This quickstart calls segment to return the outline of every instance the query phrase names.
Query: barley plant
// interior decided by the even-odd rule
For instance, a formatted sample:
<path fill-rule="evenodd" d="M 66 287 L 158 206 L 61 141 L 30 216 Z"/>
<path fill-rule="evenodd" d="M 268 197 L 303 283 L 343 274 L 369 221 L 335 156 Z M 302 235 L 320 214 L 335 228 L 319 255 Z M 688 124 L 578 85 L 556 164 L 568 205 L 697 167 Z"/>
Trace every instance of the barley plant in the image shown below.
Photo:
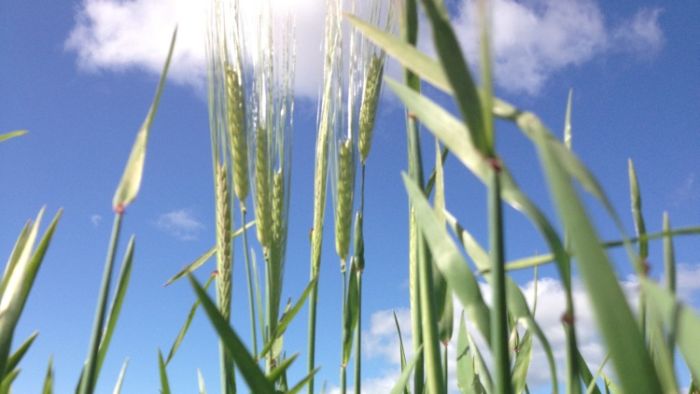
<path fill-rule="evenodd" d="M 315 376 L 321 366 L 316 363 L 320 271 L 338 266 L 342 279 L 340 330 L 337 335 L 340 352 L 338 384 L 342 393 L 348 392 L 347 367 L 354 360 L 354 392 L 362 392 L 362 285 L 364 268 L 377 264 L 365 251 L 364 223 L 383 221 L 382 217 L 365 217 L 365 168 L 382 164 L 369 158 L 376 125 L 380 124 L 383 84 L 404 105 L 407 157 L 406 172 L 395 176 L 403 181 L 407 198 L 407 234 L 411 344 L 404 343 L 405 328 L 395 319 L 402 369 L 391 393 L 530 393 L 527 378 L 536 342 L 546 356 L 551 393 L 679 393 L 684 370 L 691 376 L 689 393 L 696 393 L 700 367 L 700 314 L 679 300 L 673 239 L 682 235 L 700 234 L 700 227 L 673 228 L 665 212 L 661 231 L 649 233 L 642 209 L 642 182 L 631 159 L 628 170 L 634 236 L 629 234 L 606 192 L 573 149 L 572 91 L 569 95 L 561 139 L 535 114 L 495 97 L 492 79 L 490 1 L 477 1 L 479 59 L 467 59 L 443 1 L 326 0 L 322 84 L 319 88 L 313 180 L 313 227 L 310 234 L 310 277 L 304 291 L 283 308 L 282 295 L 288 234 L 293 230 L 288 221 L 292 171 L 291 150 L 294 111 L 295 21 L 265 0 L 257 15 L 243 15 L 241 0 L 211 0 L 208 6 L 206 39 L 209 115 L 216 232 L 212 247 L 169 279 L 166 286 L 187 277 L 194 292 L 193 302 L 166 355 L 157 350 L 161 393 L 170 393 L 168 367 L 180 348 L 197 340 L 186 336 L 197 311 L 202 308 L 218 337 L 221 393 L 318 393 Z M 153 102 L 137 136 L 112 202 L 114 221 L 85 362 L 75 387 L 78 394 L 94 393 L 130 280 L 136 238 L 128 240 L 118 277 L 112 280 L 124 214 L 139 192 L 151 125 L 156 114 L 176 40 L 175 30 Z M 0 280 L 0 394 L 10 392 L 23 358 L 37 337 L 35 333 L 13 348 L 14 332 L 61 217 L 60 209 L 42 234 L 43 209 L 21 229 Z M 558 366 L 550 340 L 535 318 L 537 296 L 531 305 L 511 274 L 514 270 L 537 269 L 546 265 L 554 267 L 565 293 L 565 311 L 561 318 L 565 339 L 565 363 Z M 556 223 L 518 186 L 497 143 L 498 125 L 512 123 L 534 148 L 533 167 L 538 164 L 551 199 Z M 443 162 L 452 157 L 484 185 L 487 212 L 489 245 L 481 245 L 444 197 L 446 187 L 461 187 L 447 178 Z M 593 371 L 578 345 L 573 293 L 574 270 L 588 297 L 606 350 L 605 360 Z M 506 260 L 504 203 L 524 215 L 546 242 L 549 252 L 511 261 Z M 306 368 L 292 368 L 300 355 L 287 355 L 284 342 L 285 331 L 308 305 Z M 627 300 L 607 250 L 623 247 L 640 288 L 637 300 Z M 616 226 L 620 239 L 603 242 L 584 203 L 584 193 L 592 197 Z M 331 194 L 334 247 L 340 265 L 322 260 L 326 205 Z M 234 284 L 247 282 L 248 322 L 233 321 L 231 308 Z M 662 284 L 649 277 L 649 246 L 654 241 L 662 242 L 664 275 Z M 436 59 L 417 49 L 418 20 L 430 34 Z M 42 392 L 52 393 L 55 373 L 50 358 Z M 401 82 L 383 71 L 387 62 L 395 62 L 403 71 Z M 210 260 L 215 260 L 204 285 L 194 274 Z M 243 256 L 245 278 L 234 277 L 234 259 Z M 124 361 L 113 391 L 119 393 L 128 370 Z M 251 338 L 245 342 L 236 332 L 241 325 L 249 325 Z M 193 366 L 201 394 L 207 390 L 197 364 Z M 25 130 L 0 134 L 0 142 L 24 135 Z M 443 94 L 441 101 L 420 90 L 427 85 Z M 456 344 L 456 354 L 448 353 L 449 343 Z M 469 66 L 478 62 L 478 78 Z M 435 156 L 434 164 L 422 158 Z"/>

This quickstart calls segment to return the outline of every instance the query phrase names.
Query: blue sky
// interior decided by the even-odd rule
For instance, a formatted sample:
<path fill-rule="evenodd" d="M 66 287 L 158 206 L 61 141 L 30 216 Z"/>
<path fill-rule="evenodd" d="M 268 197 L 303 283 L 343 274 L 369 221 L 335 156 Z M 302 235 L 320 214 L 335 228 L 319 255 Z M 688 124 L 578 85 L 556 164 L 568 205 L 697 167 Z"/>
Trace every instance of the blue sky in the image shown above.
<path fill-rule="evenodd" d="M 180 32 L 172 73 L 153 127 L 141 193 L 126 215 L 125 234 L 137 234 L 136 257 L 132 280 L 120 324 L 101 377 L 100 393 L 110 391 L 122 360 L 130 358 L 124 392 L 156 392 L 158 385 L 156 351 L 169 347 L 193 300 L 192 290 L 184 282 L 162 289 L 166 278 L 213 245 L 213 201 L 209 133 L 203 76 L 204 68 L 198 2 L 185 0 L 94 0 L 36 3 L 10 0 L 0 6 L 0 132 L 26 127 L 30 134 L 0 145 L 1 213 L 0 249 L 8 255 L 20 227 L 45 204 L 50 214 L 63 207 L 65 212 L 18 329 L 17 341 L 38 329 L 41 334 L 26 359 L 16 385 L 17 392 L 37 392 L 50 354 L 54 357 L 57 393 L 72 390 L 84 359 L 111 221 L 110 202 L 136 132 L 150 103 L 173 25 L 179 21 Z M 640 178 L 648 229 L 660 229 L 662 211 L 668 211 L 674 226 L 700 224 L 700 77 L 699 2 L 693 1 L 600 2 L 589 0 L 500 0 L 496 3 L 494 47 L 499 95 L 539 114 L 554 131 L 561 130 L 567 91 L 574 88 L 573 121 L 575 151 L 600 179 L 630 230 L 626 159 L 633 158 Z M 385 90 L 367 172 L 365 309 L 366 389 L 379 392 L 397 368 L 395 340 L 388 310 L 408 317 L 406 199 L 399 175 L 406 167 L 402 108 L 390 92 Z M 308 277 L 308 232 L 311 227 L 313 157 L 317 93 L 320 80 L 323 1 L 317 0 L 276 1 L 279 8 L 297 8 L 297 73 L 290 228 L 284 297 L 298 297 Z M 340 278 L 331 235 L 327 233 L 322 271 L 318 362 L 323 366 L 318 381 L 336 382 L 340 327 Z M 177 392 L 194 392 L 197 367 L 201 368 L 211 392 L 217 388 L 216 342 L 207 320 L 199 315 L 179 355 L 168 369 Z M 454 159 L 447 162 L 447 206 L 482 243 L 486 243 L 485 190 Z M 519 183 L 553 217 L 547 192 L 529 141 L 511 127 L 499 124 L 498 147 Z M 507 209 L 507 257 L 515 258 L 546 250 L 538 234 L 517 212 Z M 678 239 L 677 250 L 686 295 L 692 300 L 700 282 L 698 250 L 694 239 Z M 236 248 L 234 326 L 248 339 L 246 294 L 240 248 Z M 285 344 L 289 352 L 303 352 L 298 365 L 305 364 L 306 311 L 290 328 Z M 473 52 L 469 7 L 452 2 L 455 23 L 468 55 Z M 557 283 L 545 281 L 552 313 L 538 312 L 540 321 L 557 330 Z M 590 317 L 582 323 L 591 334 L 580 339 L 593 359 L 602 357 Z M 615 231 L 598 205 L 589 205 L 604 238 L 616 238 Z M 654 244 L 651 252 L 652 274 L 660 275 L 660 245 Z M 425 132 L 426 162 L 432 163 L 432 139 Z M 629 272 L 622 256 L 614 252 L 623 279 Z M 424 25 L 421 45 L 430 52 L 429 29 Z M 527 290 L 531 271 L 515 275 Z M 533 371 L 533 383 L 547 379 Z M 213 268 L 212 262 L 202 271 L 202 278 Z"/>

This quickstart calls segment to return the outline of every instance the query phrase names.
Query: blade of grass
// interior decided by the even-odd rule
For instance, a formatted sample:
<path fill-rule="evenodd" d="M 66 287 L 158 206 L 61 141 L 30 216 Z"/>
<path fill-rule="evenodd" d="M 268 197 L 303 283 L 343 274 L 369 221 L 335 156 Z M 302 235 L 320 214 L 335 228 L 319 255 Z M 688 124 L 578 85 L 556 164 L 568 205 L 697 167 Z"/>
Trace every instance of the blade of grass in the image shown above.
<path fill-rule="evenodd" d="M 405 350 L 400 325 L 395 311 L 392 311 L 399 341 L 400 361 L 401 372 L 404 373 L 406 369 L 406 363 L 407 365 Z M 409 392 L 408 388 L 404 387 L 401 394 L 408 394 Z M 410 375 L 410 371 L 408 374 Z"/>
<path fill-rule="evenodd" d="M 541 328 L 534 318 L 534 312 L 531 312 L 526 300 L 520 289 L 512 279 L 506 277 L 506 287 L 507 307 L 508 311 L 515 319 L 522 320 L 527 326 L 537 337 L 545 353 L 549 365 L 552 382 L 557 382 L 556 362 L 549 342 Z M 462 243 L 467 253 L 475 264 L 478 270 L 484 271 L 485 268 L 490 266 L 489 256 L 468 231 L 463 228 L 449 212 L 445 212 L 446 219 L 449 226 L 458 237 Z M 488 282 L 492 284 L 492 278 L 490 274 L 483 274 Z M 555 394 L 559 392 L 556 384 L 552 384 L 552 390 Z"/>
<path fill-rule="evenodd" d="M 310 383 L 313 377 L 320 369 L 320 367 L 314 370 L 298 383 L 296 385 L 286 392 L 286 394 L 295 394 L 300 392 L 304 387 L 305 386 Z"/>
<path fill-rule="evenodd" d="M 468 126 L 468 134 L 473 144 L 478 151 L 485 156 L 491 156 L 494 148 L 488 144 L 487 127 L 484 123 L 482 105 L 479 94 L 462 52 L 461 47 L 453 30 L 448 15 L 440 11 L 434 0 L 421 0 L 432 25 L 434 45 L 441 62 L 442 68 L 446 75 L 452 89 L 459 108 Z"/>
<path fill-rule="evenodd" d="M 170 285 L 180 279 L 187 276 L 188 273 L 192 273 L 195 271 L 210 259 L 216 252 L 216 246 L 214 246 L 192 262 L 184 267 L 177 273 L 167 280 L 163 286 L 165 287 Z M 239 236 L 243 234 L 243 232 L 251 227 L 255 224 L 255 221 L 249 221 L 242 227 L 232 232 L 231 237 L 232 242 Z"/>
<path fill-rule="evenodd" d="M 485 338 L 489 338 L 490 333 L 489 310 L 482 297 L 478 283 L 457 248 L 451 240 L 445 228 L 440 226 L 439 222 L 427 201 L 413 181 L 403 174 L 404 183 L 411 203 L 414 207 L 416 221 L 432 252 L 435 263 L 460 301 L 472 320 Z"/>
<path fill-rule="evenodd" d="M 521 393 L 525 391 L 527 374 L 532 358 L 532 336 L 529 329 L 521 339 L 515 351 L 516 354 L 512 372 L 513 392 L 516 393 Z M 557 385 L 554 380 L 551 385 Z"/>
<path fill-rule="evenodd" d="M 54 381 L 53 362 L 52 358 L 50 356 L 47 369 L 44 379 L 42 390 L 42 394 L 52 394 L 53 392 Z"/>
<path fill-rule="evenodd" d="M 432 272 L 433 266 L 430 259 L 424 257 L 419 259 L 419 278 L 420 298 L 422 323 L 423 343 L 426 354 L 425 357 L 425 368 L 427 373 L 426 380 L 426 386 L 430 392 L 437 393 L 441 393 L 445 390 L 443 380 L 442 367 L 440 357 L 440 345 L 437 328 L 438 310 L 437 312 L 435 301 Z M 417 219 L 418 229 L 425 235 L 425 231 L 419 218 Z M 410 182 L 404 173 L 404 179 L 405 183 Z M 416 208 L 414 200 L 414 208 Z"/>
<path fill-rule="evenodd" d="M 7 262 L 4 269 L 2 278 L 0 281 L 0 298 L 1 300 L 1 295 L 5 293 L 5 289 L 20 258 L 23 253 L 27 254 L 30 252 L 25 252 L 25 246 L 32 232 L 32 229 L 36 226 L 30 219 L 22 229 L 13 247 L 10 257 Z M 33 235 L 32 244 L 36 236 L 37 235 Z M 43 212 L 43 209 L 39 212 Z"/>
<path fill-rule="evenodd" d="M 190 275 L 188 277 L 195 292 L 216 331 L 230 356 L 234 359 L 239 370 L 252 392 L 263 394 L 275 394 L 275 390 L 272 384 L 265 376 L 238 336 L 221 315 L 218 309 L 195 278 Z"/>
<path fill-rule="evenodd" d="M 120 394 L 125 376 L 128 364 L 129 359 L 126 359 L 122 365 L 114 388 L 112 393 L 115 394 Z"/>
<path fill-rule="evenodd" d="M 35 331 L 21 344 L 9 358 L 7 363 L 6 370 L 10 371 L 14 370 L 25 355 L 31 346 L 38 335 L 38 331 Z"/>
<path fill-rule="evenodd" d="M 700 316 L 690 308 L 680 303 L 672 293 L 651 281 L 644 278 L 640 281 L 643 288 L 649 296 L 649 306 L 654 309 L 654 314 L 669 327 L 673 327 L 675 339 L 681 352 L 686 360 L 688 368 L 693 376 L 700 376 Z"/>
<path fill-rule="evenodd" d="M 198 390 L 199 394 L 205 394 L 207 393 L 205 384 L 204 379 L 201 373 L 201 369 L 197 369 L 198 386 Z"/>
<path fill-rule="evenodd" d="M 673 238 L 670 236 L 664 236 L 663 246 L 664 272 L 665 287 L 671 294 L 676 295 L 676 267 L 675 254 L 673 242 Z M 675 326 L 672 326 L 666 336 L 666 341 L 668 349 L 673 353 L 675 348 Z M 670 220 L 667 212 L 664 212 L 663 219 L 663 231 L 667 233 L 670 232 Z M 673 366 L 674 360 L 672 357 L 671 362 L 671 366 Z"/>
<path fill-rule="evenodd" d="M 633 237 L 629 238 L 629 242 L 634 243 L 644 240 L 651 240 L 664 239 L 668 237 L 673 238 L 678 236 L 691 235 L 696 235 L 700 234 L 700 227 L 691 226 L 693 227 L 682 227 L 674 229 L 670 229 L 652 233 L 648 233 L 643 237 Z M 516 270 L 530 268 L 554 262 L 556 257 L 552 254 L 548 253 L 512 260 L 506 264 L 506 270 Z M 604 241 L 600 244 L 604 248 L 614 248 L 624 246 L 625 241 L 621 240 Z M 481 271 L 483 273 L 489 271 Z"/>
<path fill-rule="evenodd" d="M 144 121 L 137 135 L 121 179 L 114 196 L 113 201 L 113 207 L 116 209 L 122 209 L 131 203 L 136 197 L 139 190 L 142 178 L 146 151 L 146 147 L 152 123 L 158 109 L 160 99 L 165 83 L 177 36 L 177 27 L 173 32 L 168 53 L 160 78 L 156 91 L 155 96 Z"/>
<path fill-rule="evenodd" d="M 111 236 L 104 268 L 102 280 L 98 296 L 91 337 L 84 369 L 85 373 L 81 374 L 79 386 L 79 394 L 86 394 L 93 393 L 96 383 L 99 360 L 99 344 L 101 343 L 105 325 L 105 319 L 108 297 L 111 281 L 114 262 L 121 229 L 121 224 L 123 217 L 123 213 L 115 213 Z"/>
<path fill-rule="evenodd" d="M 407 389 L 408 382 L 410 378 L 412 372 L 420 358 L 422 351 L 422 347 L 419 348 L 410 361 L 402 371 L 397 381 L 392 389 L 390 393 L 393 394 L 400 394 L 404 393 Z"/>
<path fill-rule="evenodd" d="M 603 363 L 602 362 L 596 377 L 592 374 L 585 360 L 580 352 L 578 348 L 575 349 L 576 364 L 578 368 L 579 376 L 584 385 L 586 385 L 589 389 L 592 388 L 596 394 L 600 394 L 600 391 L 595 383 L 605 364 L 609 359 L 609 353 L 607 354 L 605 359 Z"/>
<path fill-rule="evenodd" d="M 281 361 L 271 372 L 267 374 L 267 379 L 272 382 L 276 382 L 283 374 L 285 374 L 288 369 L 291 365 L 297 358 L 299 354 L 297 353 L 288 358 Z"/>
<path fill-rule="evenodd" d="M 0 382 L 0 394 L 10 394 L 10 388 L 12 384 L 19 374 L 20 372 L 19 368 L 11 371 L 4 376 Z"/>
<path fill-rule="evenodd" d="M 423 337 L 421 324 L 422 318 L 420 299 L 419 259 L 424 257 L 423 250 L 425 246 L 416 225 L 413 209 L 409 202 L 409 287 L 412 335 L 412 344 L 413 350 L 416 355 L 416 362 L 413 383 L 414 392 L 421 393 L 425 390 L 424 383 L 425 378 L 423 353 L 417 350 L 422 349 Z M 418 122 L 411 112 L 407 111 L 406 118 L 407 156 L 409 175 L 419 184 L 423 185 L 423 167 Z M 417 0 L 406 0 L 402 8 L 401 23 L 401 29 L 402 39 L 397 39 L 401 44 L 412 48 L 417 45 L 418 33 L 418 11 Z M 409 68 L 404 68 L 404 80 L 408 87 L 417 93 L 421 91 L 421 81 Z"/>
<path fill-rule="evenodd" d="M 609 359 L 609 352 L 601 363 L 595 374 L 591 376 L 588 380 L 588 384 L 586 390 L 586 394 L 601 394 L 596 383 L 598 379 L 601 375 L 606 364 Z"/>
<path fill-rule="evenodd" d="M 460 325 L 458 330 L 457 349 L 456 359 L 457 361 L 457 381 L 459 389 L 464 394 L 474 392 L 474 385 L 476 378 L 475 368 L 473 358 L 470 354 L 469 350 L 469 346 L 463 310 L 460 317 Z"/>
<path fill-rule="evenodd" d="M 160 350 L 158 350 L 158 358 L 159 372 L 161 388 L 160 391 L 161 394 L 169 394 L 171 393 L 169 381 L 167 374 L 166 367 L 162 354 Z"/>
<path fill-rule="evenodd" d="M 183 325 L 180 329 L 171 347 L 165 360 L 165 365 L 168 365 L 175 355 L 185 337 L 198 308 L 200 304 L 199 300 L 196 300 L 192 306 Z M 214 280 L 214 275 L 211 275 L 204 284 L 204 288 L 206 291 Z"/>
<path fill-rule="evenodd" d="M 493 384 L 490 372 L 484 359 L 481 353 L 469 331 L 467 331 L 467 337 L 469 345 L 469 349 L 472 351 L 475 368 L 477 375 L 476 379 L 475 386 L 479 386 L 484 388 L 486 393 L 489 393 L 493 392 Z"/>
<path fill-rule="evenodd" d="M 43 211 L 42 209 L 37 218 L 15 266 L 0 300 L 0 377 L 5 376 L 8 371 L 7 366 L 9 359 L 11 344 L 14 332 L 27 300 L 54 233 L 63 210 L 59 210 L 45 231 L 36 249 L 32 251 Z"/>
<path fill-rule="evenodd" d="M 262 349 L 258 357 L 261 358 L 265 357 L 273 346 L 277 338 L 281 337 L 285 333 L 288 326 L 294 319 L 303 306 L 316 285 L 317 279 L 312 279 L 307 286 L 299 298 L 293 306 L 283 313 L 280 319 L 279 323 L 276 327 L 275 331 L 271 336 L 271 337 Z"/>
<path fill-rule="evenodd" d="M 97 380 L 113 336 L 120 314 L 130 279 L 132 267 L 135 242 L 135 237 L 132 235 L 128 243 L 125 255 L 117 281 L 117 285 L 114 297 L 110 306 L 104 332 L 99 347 L 99 353 L 98 355 L 95 380 Z"/>
<path fill-rule="evenodd" d="M 346 305 L 344 309 L 345 314 L 343 331 L 342 362 L 344 366 L 347 366 L 352 352 L 352 346 L 358 318 L 358 300 L 359 296 L 357 278 L 357 266 L 354 260 L 350 268 L 347 293 L 346 294 Z"/>
<path fill-rule="evenodd" d="M 547 177 L 548 185 L 560 218 L 568 232 L 581 276 L 588 292 L 601 333 L 610 351 L 612 361 L 622 386 L 626 392 L 643 393 L 660 393 L 659 381 L 648 354 L 645 349 L 644 341 L 636 325 L 633 315 L 621 289 L 611 263 L 600 244 L 598 237 L 571 182 L 571 177 L 564 169 L 561 157 L 544 139 L 544 135 L 540 135 L 536 144 L 542 167 Z M 535 125 L 525 125 L 531 127 Z"/>
<path fill-rule="evenodd" d="M 509 393 L 513 391 L 510 373 L 510 365 L 508 345 L 508 333 L 506 287 L 506 278 L 504 266 L 503 223 L 501 197 L 500 170 L 492 171 L 488 188 L 489 243 L 491 248 L 490 255 L 491 277 L 492 275 L 491 289 L 492 305 L 490 309 L 490 321 L 491 331 L 490 338 L 492 353 L 494 358 L 495 390 L 499 393 Z"/>
<path fill-rule="evenodd" d="M 14 130 L 16 131 L 9 132 L 2 134 L 0 134 L 0 142 L 3 142 L 10 139 L 24 135 L 27 133 L 27 130 Z"/>
<path fill-rule="evenodd" d="M 648 240 L 642 238 L 646 233 L 646 228 L 642 210 L 642 201 L 639 183 L 635 168 L 632 160 L 628 158 L 628 173 L 630 189 L 630 199 L 631 211 L 635 227 L 636 236 L 640 237 L 638 253 L 640 259 L 645 266 L 644 275 L 648 269 Z M 647 339 L 647 311 L 644 293 L 640 291 L 639 298 L 639 317 L 642 336 Z"/>

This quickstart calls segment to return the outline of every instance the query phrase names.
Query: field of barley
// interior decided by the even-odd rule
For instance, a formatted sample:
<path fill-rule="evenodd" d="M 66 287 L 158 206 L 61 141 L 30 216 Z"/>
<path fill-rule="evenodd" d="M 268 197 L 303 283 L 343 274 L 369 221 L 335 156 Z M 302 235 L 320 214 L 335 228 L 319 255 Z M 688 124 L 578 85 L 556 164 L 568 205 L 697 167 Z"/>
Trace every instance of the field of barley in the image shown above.
<path fill-rule="evenodd" d="M 683 393 L 700 394 L 700 186 L 699 182 L 700 68 L 696 2 L 613 4 L 592 0 L 207 0 L 84 0 L 41 6 L 12 0 L 0 9 L 0 181 L 1 249 L 7 256 L 0 279 L 0 394 L 9 393 L 416 393 Z"/>

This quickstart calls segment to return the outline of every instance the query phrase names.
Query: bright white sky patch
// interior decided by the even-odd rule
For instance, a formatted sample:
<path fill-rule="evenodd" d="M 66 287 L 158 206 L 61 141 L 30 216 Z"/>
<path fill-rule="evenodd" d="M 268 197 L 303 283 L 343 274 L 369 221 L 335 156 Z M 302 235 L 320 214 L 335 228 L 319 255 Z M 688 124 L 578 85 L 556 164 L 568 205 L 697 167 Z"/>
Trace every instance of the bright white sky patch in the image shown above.
<path fill-rule="evenodd" d="M 176 238 L 184 241 L 195 240 L 204 226 L 192 213 L 185 209 L 181 209 L 165 213 L 159 216 L 156 222 L 156 226 L 161 230 Z"/>
<path fill-rule="evenodd" d="M 663 47 L 664 36 L 659 24 L 660 9 L 643 9 L 614 26 L 608 26 L 597 2 L 592 0 L 494 0 L 494 56 L 497 83 L 503 88 L 515 92 L 537 93 L 552 74 L 566 67 L 579 65 L 611 52 L 653 55 Z M 177 23 L 180 28 L 171 75 L 176 82 L 203 88 L 206 76 L 204 46 L 205 19 L 204 0 L 84 0 L 76 17 L 76 23 L 66 42 L 67 49 L 77 53 L 79 67 L 89 70 L 121 70 L 137 67 L 156 74 L 160 72 L 172 30 Z M 291 1 L 273 0 L 275 10 L 288 9 L 293 5 L 296 13 L 297 41 L 296 91 L 302 95 L 316 97 L 321 82 L 322 68 L 322 44 L 325 4 L 324 0 L 299 0 Z M 455 18 L 458 35 L 470 59 L 476 59 L 476 17 L 471 0 L 463 4 Z M 429 28 L 424 24 L 422 42 L 431 42 Z M 256 4 L 260 2 L 242 2 L 246 4 Z"/>

